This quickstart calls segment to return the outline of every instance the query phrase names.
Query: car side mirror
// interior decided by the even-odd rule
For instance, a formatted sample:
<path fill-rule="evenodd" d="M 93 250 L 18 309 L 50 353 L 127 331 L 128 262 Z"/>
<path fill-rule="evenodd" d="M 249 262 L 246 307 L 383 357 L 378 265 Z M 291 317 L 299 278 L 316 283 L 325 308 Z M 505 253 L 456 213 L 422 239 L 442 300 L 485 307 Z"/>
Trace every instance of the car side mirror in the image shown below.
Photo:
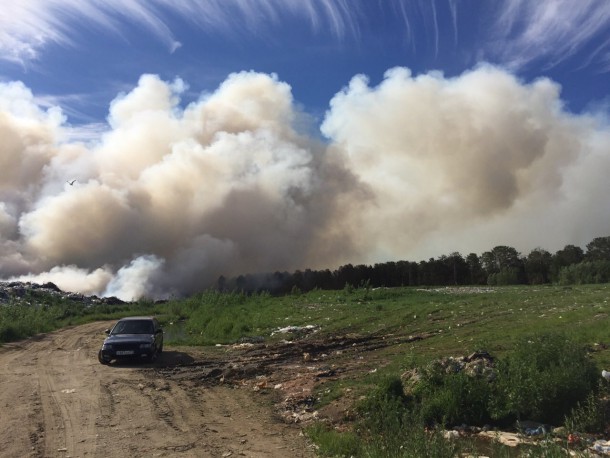
<path fill-rule="evenodd" d="M 105 329 L 104 333 L 106 334 L 110 334 L 110 329 Z"/>

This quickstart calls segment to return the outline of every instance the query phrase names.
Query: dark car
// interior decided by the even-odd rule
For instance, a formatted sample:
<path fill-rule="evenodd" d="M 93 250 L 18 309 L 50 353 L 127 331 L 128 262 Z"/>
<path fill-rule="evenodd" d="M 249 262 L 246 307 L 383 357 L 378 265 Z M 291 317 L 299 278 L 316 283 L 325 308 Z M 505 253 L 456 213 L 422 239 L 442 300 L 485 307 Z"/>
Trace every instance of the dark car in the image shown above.
<path fill-rule="evenodd" d="M 103 364 L 108 364 L 113 360 L 127 359 L 142 360 L 150 362 L 154 361 L 163 349 L 163 331 L 157 319 L 153 317 L 128 317 L 120 320 L 110 329 L 105 331 L 108 336 L 105 340 L 98 354 L 99 361 Z"/>

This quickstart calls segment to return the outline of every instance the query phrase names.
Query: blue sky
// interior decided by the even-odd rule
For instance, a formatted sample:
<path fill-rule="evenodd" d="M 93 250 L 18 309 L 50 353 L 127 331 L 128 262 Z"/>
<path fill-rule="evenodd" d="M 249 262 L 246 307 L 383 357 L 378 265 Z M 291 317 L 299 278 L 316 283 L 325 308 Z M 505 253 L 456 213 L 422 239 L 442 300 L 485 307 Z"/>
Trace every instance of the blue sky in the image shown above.
<path fill-rule="evenodd" d="M 480 254 L 498 245 L 511 245 L 524 255 L 539 247 L 554 252 L 571 243 L 583 248 L 595 237 L 610 236 L 610 1 L 602 0 L 54 0 L 4 1 L 0 16 L 0 278 L 55 282 L 61 289 L 131 299 L 142 295 L 161 297 L 198 291 L 223 276 L 401 260 L 418 261 L 455 252 Z"/>
<path fill-rule="evenodd" d="M 72 123 L 101 122 L 106 117 L 109 102 L 119 93 L 134 87 L 142 73 L 158 74 L 163 80 L 184 79 L 190 89 L 184 101 L 215 89 L 230 73 L 245 70 L 275 73 L 292 87 L 294 98 L 309 112 L 319 118 L 328 107 L 329 100 L 357 74 L 369 75 L 372 84 L 379 82 L 387 69 L 403 65 L 417 74 L 437 69 L 452 77 L 485 61 L 499 65 L 528 81 L 545 75 L 561 85 L 563 100 L 569 110 L 577 112 L 607 100 L 610 77 L 610 4 L 604 0 L 548 0 L 533 2 L 522 0 L 355 0 L 239 0 L 133 1 L 128 8 L 120 1 L 93 2 L 78 0 L 23 0 L 0 11 L 0 78 L 23 81 L 39 98 L 61 105 Z"/>

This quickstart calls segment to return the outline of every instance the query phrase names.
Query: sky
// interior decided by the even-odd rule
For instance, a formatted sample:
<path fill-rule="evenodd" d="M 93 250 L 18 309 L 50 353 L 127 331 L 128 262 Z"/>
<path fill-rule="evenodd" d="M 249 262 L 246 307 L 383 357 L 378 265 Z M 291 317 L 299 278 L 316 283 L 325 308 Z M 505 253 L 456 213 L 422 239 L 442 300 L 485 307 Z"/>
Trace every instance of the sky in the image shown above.
<path fill-rule="evenodd" d="M 524 255 L 539 247 L 555 252 L 569 243 L 583 247 L 595 237 L 610 235 L 610 175 L 610 3 L 606 0 L 274 0 L 104 0 L 20 0 L 0 7 L 0 228 L 0 278 L 55 282 L 61 289 L 128 299 L 189 294 L 214 283 L 221 276 L 403 260 L 417 261 L 456 252 L 481 254 L 497 245 L 512 245 Z"/>

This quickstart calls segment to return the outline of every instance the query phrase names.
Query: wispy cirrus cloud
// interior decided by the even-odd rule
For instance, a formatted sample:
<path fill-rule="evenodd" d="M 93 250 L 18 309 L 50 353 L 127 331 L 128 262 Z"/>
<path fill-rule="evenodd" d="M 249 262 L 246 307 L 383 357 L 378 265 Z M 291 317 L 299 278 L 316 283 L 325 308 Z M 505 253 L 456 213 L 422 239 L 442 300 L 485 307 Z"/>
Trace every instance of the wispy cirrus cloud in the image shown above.
<path fill-rule="evenodd" d="M 168 17 L 172 14 L 188 20 L 204 29 L 214 32 L 233 33 L 242 29 L 249 33 L 256 33 L 269 24 L 279 24 L 286 15 L 301 17 L 308 21 L 314 31 L 329 30 L 338 38 L 358 33 L 357 21 L 353 19 L 358 10 L 346 0 L 301 0 L 297 1 L 275 0 L 261 0 L 250 2 L 235 0 L 208 0 L 204 2 L 193 0 L 177 2 L 166 0 L 135 0 L 128 2 L 121 0 L 107 0 L 100 2 L 85 0 L 23 0 L 3 5 L 0 11 L 0 59 L 24 64 L 38 58 L 45 45 L 54 42 L 68 47 L 79 41 L 74 31 L 74 24 L 90 23 L 111 33 L 123 35 L 127 23 L 141 26 L 167 46 L 171 53 L 182 45 L 168 25 Z"/>
<path fill-rule="evenodd" d="M 476 15 L 481 27 L 477 37 L 478 49 L 469 50 L 485 59 L 519 71 L 534 63 L 552 67 L 579 53 L 582 66 L 596 65 L 603 72 L 609 71 L 610 41 L 603 36 L 610 28 L 610 2 L 606 0 L 541 0 L 534 2 L 527 0 L 491 0 L 482 5 L 454 0 L 389 0 L 375 4 L 346 0 L 205 0 L 182 0 L 178 2 L 171 0 L 106 0 L 100 3 L 89 0 L 22 0 L 4 4 L 0 10 L 0 59 L 24 64 L 37 59 L 50 42 L 70 46 L 79 43 L 75 25 L 90 24 L 121 37 L 135 24 L 165 45 L 170 53 L 182 46 L 171 26 L 171 18 L 179 17 L 209 33 L 240 37 L 273 33 L 274 28 L 283 26 L 287 20 L 296 18 L 309 25 L 311 31 L 329 33 L 338 40 L 359 39 L 362 31 L 368 24 L 365 8 L 378 8 L 380 12 L 390 13 L 385 20 L 402 22 L 404 37 L 413 51 L 427 49 L 436 59 L 447 46 L 473 46 L 466 43 L 458 43 L 461 27 L 473 27 L 472 16 Z M 443 27 L 453 28 L 449 33 L 440 33 Z"/>
<path fill-rule="evenodd" d="M 518 71 L 533 63 L 548 67 L 552 67 L 578 54 L 581 61 L 577 64 L 582 67 L 594 65 L 602 72 L 610 71 L 610 37 L 610 2 L 606 0 L 538 0 L 492 0 L 476 6 L 471 2 L 459 2 L 455 0 L 390 0 L 389 5 L 405 25 L 405 35 L 413 49 L 426 47 L 438 58 L 440 50 L 447 47 L 470 46 L 465 43 L 459 44 L 459 28 L 472 27 L 475 22 L 471 19 L 460 21 L 459 18 L 478 16 L 477 49 L 469 49 L 482 58 Z M 453 33 L 440 33 L 442 26 L 451 26 Z"/>
<path fill-rule="evenodd" d="M 604 56 L 610 55 L 610 40 L 604 38 L 610 31 L 610 2 L 603 0 L 541 0 L 533 2 L 528 0 L 507 0 L 499 3 L 497 14 L 488 32 L 491 38 L 487 51 L 499 61 L 516 70 L 543 59 L 549 68 L 573 56 L 584 48 L 590 46 L 594 48 L 588 55 L 587 61 L 591 64 L 595 61 L 603 66 Z"/>
<path fill-rule="evenodd" d="M 197 25 L 228 33 L 234 33 L 244 26 L 249 33 L 255 33 L 270 24 L 280 24 L 283 18 L 290 16 L 302 18 L 307 21 L 314 31 L 329 30 L 336 38 L 342 38 L 349 34 L 357 35 L 359 30 L 358 23 L 359 9 L 357 3 L 346 0 L 262 0 L 246 2 L 237 0 L 209 0 L 204 2 L 195 0 L 185 0 L 181 2 L 176 2 L 172 0 L 157 0 L 157 4 L 184 17 Z"/>
<path fill-rule="evenodd" d="M 171 31 L 161 18 L 154 4 L 140 1 L 128 2 L 109 0 L 102 2 L 95 2 L 76 0 L 24 0 L 4 4 L 0 10 L 0 54 L 2 59 L 24 64 L 39 57 L 41 50 L 50 43 L 57 43 L 68 47 L 78 41 L 72 29 L 75 23 L 91 23 L 121 36 L 125 21 L 134 21 L 147 29 L 168 46 L 171 52 L 181 45 L 175 39 Z"/>

